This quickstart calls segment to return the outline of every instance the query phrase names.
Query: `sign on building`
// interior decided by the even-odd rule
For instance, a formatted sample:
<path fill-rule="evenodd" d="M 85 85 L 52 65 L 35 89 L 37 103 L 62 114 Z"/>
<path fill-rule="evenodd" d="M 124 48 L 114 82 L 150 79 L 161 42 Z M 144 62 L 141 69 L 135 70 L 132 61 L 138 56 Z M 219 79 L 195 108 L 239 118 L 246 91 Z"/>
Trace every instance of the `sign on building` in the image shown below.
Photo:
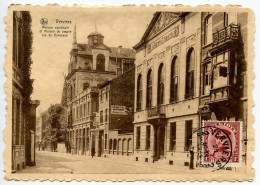
<path fill-rule="evenodd" d="M 111 105 L 111 114 L 122 115 L 128 115 L 129 110 L 128 110 L 126 106 L 118 105 Z"/>

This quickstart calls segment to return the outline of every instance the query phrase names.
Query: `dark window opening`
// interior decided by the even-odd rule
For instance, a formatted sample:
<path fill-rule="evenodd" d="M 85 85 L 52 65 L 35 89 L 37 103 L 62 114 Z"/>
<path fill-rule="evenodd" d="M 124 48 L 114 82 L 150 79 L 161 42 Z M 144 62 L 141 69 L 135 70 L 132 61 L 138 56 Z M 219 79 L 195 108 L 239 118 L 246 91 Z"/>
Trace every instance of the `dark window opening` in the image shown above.
<path fill-rule="evenodd" d="M 170 102 L 176 102 L 178 99 L 178 62 L 177 57 L 174 57 L 172 61 L 171 68 L 171 78 L 170 95 Z"/>
<path fill-rule="evenodd" d="M 158 72 L 158 90 L 157 103 L 158 105 L 162 105 L 164 102 L 164 71 L 163 64 L 164 63 L 160 64 Z"/>
<path fill-rule="evenodd" d="M 176 122 L 172 123 L 170 123 L 170 151 L 175 151 L 176 147 Z"/>
<path fill-rule="evenodd" d="M 141 131 L 141 127 L 137 127 L 136 140 L 136 149 L 140 149 L 140 141 Z"/>
<path fill-rule="evenodd" d="M 192 48 L 190 49 L 189 50 L 187 55 L 186 68 L 186 76 L 185 97 L 186 99 L 191 98 L 194 96 L 194 79 L 195 63 L 195 53 L 193 48 Z"/>
<path fill-rule="evenodd" d="M 148 72 L 147 79 L 147 100 L 146 104 L 147 108 L 151 108 L 152 104 L 152 76 L 151 72 L 153 71 L 149 70 Z"/>
<path fill-rule="evenodd" d="M 187 151 L 191 149 L 190 148 L 192 145 L 192 120 L 189 120 L 185 122 L 185 149 L 183 150 Z"/>
<path fill-rule="evenodd" d="M 139 111 L 141 110 L 142 102 L 142 76 L 140 75 L 138 76 L 137 85 L 137 101 L 136 110 Z"/>
<path fill-rule="evenodd" d="M 146 127 L 146 148 L 147 150 L 150 149 L 150 145 L 151 141 L 150 143 L 151 131 L 151 127 L 152 126 L 148 125 Z"/>
<path fill-rule="evenodd" d="M 99 71 L 105 71 L 105 56 L 102 54 L 98 54 L 97 57 L 96 62 L 97 60 L 97 64 L 95 65 L 97 65 L 96 70 Z"/>

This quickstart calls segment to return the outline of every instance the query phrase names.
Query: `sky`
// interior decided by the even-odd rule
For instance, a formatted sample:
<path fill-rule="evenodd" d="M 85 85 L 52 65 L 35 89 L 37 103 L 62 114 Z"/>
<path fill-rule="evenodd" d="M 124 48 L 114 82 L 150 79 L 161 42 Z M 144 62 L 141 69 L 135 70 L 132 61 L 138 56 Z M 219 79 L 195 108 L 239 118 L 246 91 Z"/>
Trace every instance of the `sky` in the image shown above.
<path fill-rule="evenodd" d="M 48 109 L 48 107 L 52 104 L 60 103 L 64 81 L 64 77 L 67 73 L 67 68 L 70 57 L 69 53 L 72 46 L 74 26 L 76 22 L 77 43 L 87 43 L 87 35 L 95 30 L 95 24 L 98 32 L 104 34 L 104 43 L 108 46 L 114 47 L 121 46 L 131 48 L 139 42 L 154 14 L 155 10 L 151 8 L 149 9 L 135 8 L 130 9 L 123 8 L 119 9 L 111 8 L 88 8 L 75 11 L 69 8 L 62 11 L 57 9 L 44 9 L 41 11 L 31 11 L 32 20 L 33 42 L 33 50 L 32 59 L 33 61 L 31 78 L 34 79 L 32 99 L 40 100 L 40 106 L 37 108 L 38 114 Z M 48 26 L 68 26 L 72 33 L 68 33 L 68 37 L 42 37 L 42 33 L 40 33 L 42 26 L 39 21 L 43 18 L 48 18 Z M 60 24 L 56 23 L 56 19 L 69 21 L 73 22 L 70 24 Z"/>

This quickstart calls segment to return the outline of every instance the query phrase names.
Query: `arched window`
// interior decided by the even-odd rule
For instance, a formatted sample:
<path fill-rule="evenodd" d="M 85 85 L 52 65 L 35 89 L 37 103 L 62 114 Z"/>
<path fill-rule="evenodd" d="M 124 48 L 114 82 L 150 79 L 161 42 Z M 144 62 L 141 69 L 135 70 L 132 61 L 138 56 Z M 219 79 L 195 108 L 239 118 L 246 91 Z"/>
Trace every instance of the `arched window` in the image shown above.
<path fill-rule="evenodd" d="M 142 102 L 142 76 L 141 73 L 138 77 L 137 82 L 137 105 L 136 110 L 139 111 L 141 110 Z"/>
<path fill-rule="evenodd" d="M 187 54 L 186 69 L 186 82 L 185 91 L 186 89 L 185 94 L 185 98 L 192 98 L 194 94 L 194 78 L 195 62 L 195 53 L 193 48 L 190 48 Z"/>
<path fill-rule="evenodd" d="M 115 138 L 113 141 L 113 150 L 116 151 L 117 149 L 117 140 Z"/>
<path fill-rule="evenodd" d="M 175 56 L 172 61 L 171 68 L 171 78 L 170 95 L 170 102 L 174 102 L 178 100 L 178 60 L 177 56 Z"/>
<path fill-rule="evenodd" d="M 147 108 L 151 108 L 152 104 L 152 72 L 151 68 L 148 72 L 147 77 L 147 93 L 146 97 L 147 95 L 146 100 L 147 100 L 146 102 L 146 106 Z"/>
<path fill-rule="evenodd" d="M 105 71 L 105 56 L 103 54 L 99 54 L 97 55 L 96 64 L 96 70 L 99 71 Z"/>
<path fill-rule="evenodd" d="M 110 139 L 109 142 L 109 150 L 112 150 L 112 139 Z"/>
<path fill-rule="evenodd" d="M 158 105 L 162 105 L 164 102 L 164 71 L 163 64 L 164 63 L 160 64 L 158 72 L 158 90 L 157 103 Z"/>
<path fill-rule="evenodd" d="M 206 17 L 204 23 L 204 45 L 206 45 L 212 43 L 212 15 L 210 15 Z"/>

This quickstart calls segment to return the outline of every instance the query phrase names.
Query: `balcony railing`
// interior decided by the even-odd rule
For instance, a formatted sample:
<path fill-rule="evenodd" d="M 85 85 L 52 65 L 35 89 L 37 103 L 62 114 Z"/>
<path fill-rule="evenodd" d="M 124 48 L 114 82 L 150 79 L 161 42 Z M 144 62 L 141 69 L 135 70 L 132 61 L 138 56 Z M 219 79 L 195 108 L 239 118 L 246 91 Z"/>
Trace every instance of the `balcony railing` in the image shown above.
<path fill-rule="evenodd" d="M 211 89 L 210 92 L 210 102 L 208 103 L 214 103 L 222 101 L 228 100 L 230 96 L 230 86 L 226 86 L 218 88 L 214 89 Z"/>
<path fill-rule="evenodd" d="M 160 106 L 153 107 L 147 110 L 147 113 L 148 119 L 159 118 L 165 118 L 165 114 L 166 110 L 165 112 L 166 108 L 165 105 L 158 105 Z"/>
<path fill-rule="evenodd" d="M 237 40 L 239 35 L 239 26 L 232 24 L 230 24 L 230 25 L 214 33 L 213 34 L 213 47 L 225 42 L 230 41 Z"/>

